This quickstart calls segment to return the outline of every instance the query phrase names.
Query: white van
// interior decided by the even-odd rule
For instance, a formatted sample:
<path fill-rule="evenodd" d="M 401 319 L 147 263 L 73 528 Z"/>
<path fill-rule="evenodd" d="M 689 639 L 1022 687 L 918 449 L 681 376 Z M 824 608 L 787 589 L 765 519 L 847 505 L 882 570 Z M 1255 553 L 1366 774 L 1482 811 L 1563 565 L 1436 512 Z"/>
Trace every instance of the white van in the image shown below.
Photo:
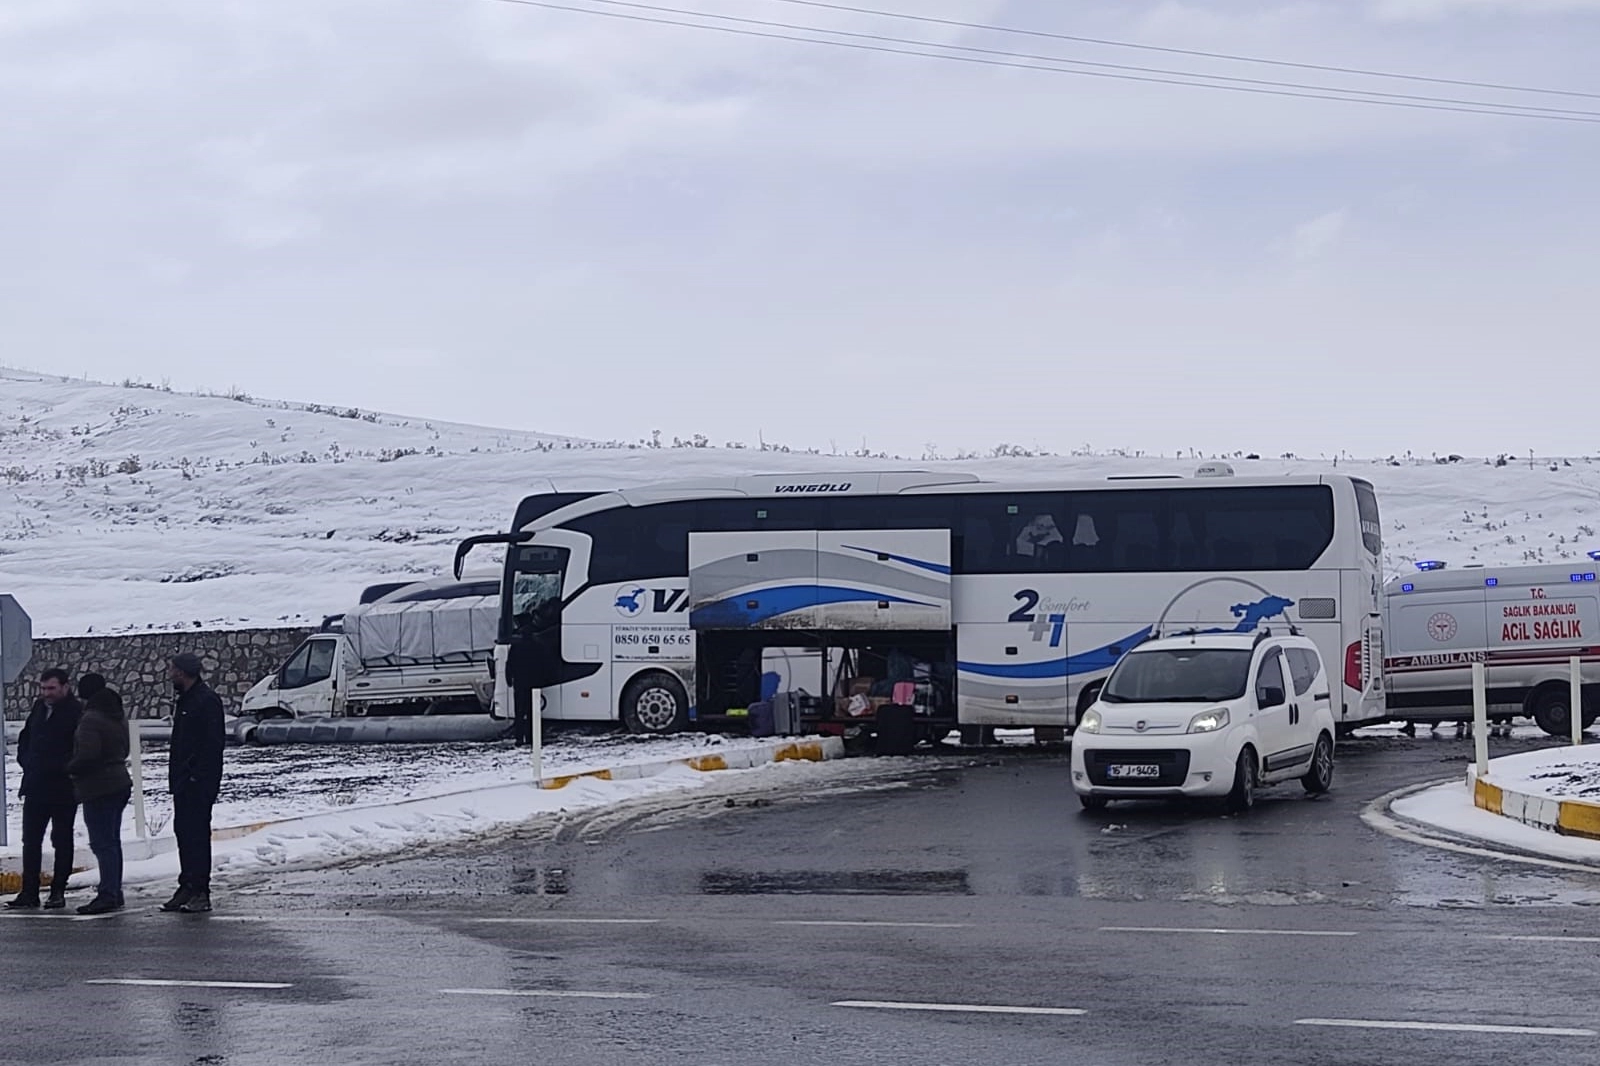
<path fill-rule="evenodd" d="M 1501 721 L 1527 715 L 1551 736 L 1570 736 L 1570 658 L 1581 659 L 1584 727 L 1600 718 L 1600 584 L 1594 559 L 1583 563 L 1448 570 L 1429 563 L 1423 572 L 1390 581 L 1385 587 L 1383 626 L 1388 646 L 1383 661 L 1388 713 L 1391 718 L 1420 721 L 1465 720 L 1472 715 L 1471 666 L 1478 661 L 1486 665 L 1490 719 Z"/>
<path fill-rule="evenodd" d="M 1084 808 L 1096 811 L 1114 799 L 1224 797 L 1232 811 L 1253 808 L 1258 786 L 1298 779 L 1309 793 L 1325 793 L 1333 783 L 1335 730 L 1330 681 L 1314 641 L 1292 632 L 1281 636 L 1265 629 L 1245 634 L 1186 634 L 1148 641 L 1122 656 L 1095 702 L 1082 716 L 1072 742 L 1071 780 Z"/>

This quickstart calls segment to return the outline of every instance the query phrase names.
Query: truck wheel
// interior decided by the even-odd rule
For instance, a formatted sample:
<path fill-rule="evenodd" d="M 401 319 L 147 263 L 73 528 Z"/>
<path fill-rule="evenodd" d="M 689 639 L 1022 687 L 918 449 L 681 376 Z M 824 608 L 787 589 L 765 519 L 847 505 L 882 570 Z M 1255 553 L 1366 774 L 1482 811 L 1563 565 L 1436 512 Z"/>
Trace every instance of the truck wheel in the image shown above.
<path fill-rule="evenodd" d="M 672 675 L 657 670 L 636 677 L 624 689 L 620 707 L 623 723 L 629 732 L 637 734 L 668 734 L 681 731 L 687 724 L 688 698 L 681 682 Z"/>
<path fill-rule="evenodd" d="M 1550 685 L 1535 692 L 1531 699 L 1531 716 L 1542 731 L 1554 737 L 1570 737 L 1571 717 L 1569 690 L 1567 685 Z"/>
<path fill-rule="evenodd" d="M 1226 808 L 1230 813 L 1243 814 L 1252 810 L 1255 805 L 1258 780 L 1255 754 L 1252 748 L 1246 746 L 1241 752 L 1236 763 L 1236 771 L 1233 787 L 1226 800 Z"/>
<path fill-rule="evenodd" d="M 1310 769 L 1301 780 L 1304 790 L 1310 795 L 1321 795 L 1330 791 L 1334 774 L 1334 745 L 1332 739 L 1325 733 L 1321 733 L 1317 741 Z"/>

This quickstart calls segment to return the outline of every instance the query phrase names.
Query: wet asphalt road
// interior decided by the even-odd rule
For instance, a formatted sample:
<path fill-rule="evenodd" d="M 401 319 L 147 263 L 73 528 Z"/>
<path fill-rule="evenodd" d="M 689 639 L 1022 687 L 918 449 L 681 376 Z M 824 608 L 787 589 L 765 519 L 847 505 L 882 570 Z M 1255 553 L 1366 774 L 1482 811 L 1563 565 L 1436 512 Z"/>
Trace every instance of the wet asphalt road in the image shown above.
<path fill-rule="evenodd" d="M 598 1064 L 935 1063 L 1165 1064 L 1254 1063 L 1593 1063 L 1600 1012 L 1592 981 L 1600 948 L 1600 878 L 1423 848 L 1379 834 L 1359 820 L 1364 805 L 1394 787 L 1459 775 L 1471 742 L 1424 738 L 1363 740 L 1344 746 L 1334 795 L 1318 801 L 1282 787 L 1244 819 L 1156 806 L 1078 814 L 1061 754 L 1013 752 L 845 763 L 819 769 L 805 792 L 732 791 L 733 784 L 532 828 L 508 838 L 389 863 L 291 875 L 218 889 L 219 912 L 205 919 L 157 915 L 148 896 L 112 919 L 0 916 L 8 975 L 0 1063 L 594 1063 Z M 210 988 L 98 982 L 156 979 L 254 982 L 285 987 Z M 906 1005 L 1028 1008 L 1042 1013 L 906 1010 Z M 1534 1033 L 1397 1028 L 1443 1025 L 1534 1027 Z M 1496 740 L 1497 752 L 1533 746 Z"/>

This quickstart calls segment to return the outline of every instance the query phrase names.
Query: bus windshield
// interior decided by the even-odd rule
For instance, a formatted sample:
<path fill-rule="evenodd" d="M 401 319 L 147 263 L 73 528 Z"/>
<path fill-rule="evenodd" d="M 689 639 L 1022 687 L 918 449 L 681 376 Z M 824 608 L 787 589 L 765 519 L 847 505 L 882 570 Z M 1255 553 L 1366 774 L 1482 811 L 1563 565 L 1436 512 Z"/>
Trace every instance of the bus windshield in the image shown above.
<path fill-rule="evenodd" d="M 1239 698 L 1245 693 L 1252 653 L 1247 650 L 1220 648 L 1182 648 L 1133 652 L 1123 658 L 1105 685 L 1101 698 L 1110 703 L 1213 702 Z"/>
<path fill-rule="evenodd" d="M 516 628 L 522 631 L 541 630 L 559 621 L 563 577 L 568 553 L 566 549 L 532 546 L 518 549 L 510 592 L 510 611 Z"/>

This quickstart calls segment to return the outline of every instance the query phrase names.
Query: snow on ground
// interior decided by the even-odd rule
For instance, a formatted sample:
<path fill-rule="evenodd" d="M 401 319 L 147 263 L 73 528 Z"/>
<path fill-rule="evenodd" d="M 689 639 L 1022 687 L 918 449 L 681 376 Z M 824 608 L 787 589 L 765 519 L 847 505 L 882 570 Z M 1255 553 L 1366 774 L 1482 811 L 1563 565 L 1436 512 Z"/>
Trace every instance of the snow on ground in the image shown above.
<path fill-rule="evenodd" d="M 1397 800 L 1391 806 L 1393 814 L 1446 832 L 1529 853 L 1559 859 L 1600 864 L 1600 842 L 1548 832 L 1478 808 L 1464 783 L 1456 782 L 1436 786 Z"/>
<path fill-rule="evenodd" d="M 461 792 L 532 784 L 531 754 L 508 743 L 493 744 L 331 745 L 231 747 L 226 751 L 224 785 L 212 822 L 218 828 L 397 804 Z M 564 734 L 548 740 L 541 755 L 544 777 L 757 746 L 765 742 L 743 737 L 692 734 L 670 737 Z M 146 816 L 151 834 L 170 833 L 171 803 L 166 791 L 167 753 L 164 745 L 146 746 L 142 760 Z M 9 845 L 0 855 L 19 856 L 21 809 L 18 794 L 20 771 L 13 757 L 8 757 L 6 774 Z M 87 835 L 80 817 L 76 834 L 87 859 Z M 131 803 L 125 821 L 126 836 L 134 833 L 134 817 Z"/>
<path fill-rule="evenodd" d="M 1496 758 L 1489 763 L 1489 773 L 1486 780 L 1499 787 L 1523 794 L 1540 795 L 1554 798 L 1600 801 L 1600 744 L 1581 747 L 1560 747 Z"/>
<path fill-rule="evenodd" d="M 931 468 L 1019 480 L 1192 473 L 1199 459 L 1095 454 L 923 461 L 688 446 L 653 448 L 644 440 L 600 443 L 248 398 L 194 396 L 0 370 L 0 589 L 21 598 L 41 637 L 178 628 L 307 624 L 351 606 L 362 586 L 387 577 L 444 573 L 461 536 L 505 528 L 520 497 L 549 488 L 605 488 L 756 472 Z M 1406 568 L 1417 558 L 1500 564 L 1580 558 L 1600 544 L 1600 463 L 1592 458 L 1444 462 L 1423 458 L 1339 460 L 1336 468 L 1372 479 L 1380 492 L 1390 570 Z M 1319 473 L 1335 469 L 1332 457 L 1235 459 L 1239 474 Z"/>

